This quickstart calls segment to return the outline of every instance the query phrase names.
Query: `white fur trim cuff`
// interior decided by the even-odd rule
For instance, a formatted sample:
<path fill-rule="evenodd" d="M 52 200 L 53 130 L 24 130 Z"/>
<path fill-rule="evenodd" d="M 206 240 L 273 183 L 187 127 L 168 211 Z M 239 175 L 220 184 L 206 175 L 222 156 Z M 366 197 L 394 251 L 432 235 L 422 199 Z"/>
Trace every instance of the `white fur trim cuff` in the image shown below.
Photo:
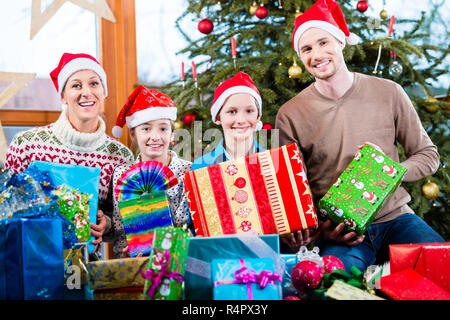
<path fill-rule="evenodd" d="M 87 58 L 76 58 L 67 63 L 63 68 L 58 75 L 58 80 L 59 94 L 61 95 L 63 89 L 69 77 L 74 73 L 81 70 L 91 70 L 97 73 L 101 80 L 105 91 L 105 98 L 108 94 L 107 89 L 107 78 L 105 72 L 101 66 L 97 63 L 91 59 Z"/>
<path fill-rule="evenodd" d="M 247 93 L 253 96 L 257 101 L 258 106 L 260 114 L 261 117 L 262 113 L 262 101 L 261 97 L 257 92 L 250 88 L 246 86 L 235 86 L 228 89 L 223 92 L 212 106 L 211 109 L 211 113 L 213 122 L 215 122 L 215 119 L 218 113 L 225 102 L 227 98 L 233 94 L 240 93 Z"/>
<path fill-rule="evenodd" d="M 135 112 L 133 115 L 126 117 L 126 121 L 128 128 L 133 128 L 141 124 L 145 123 L 149 121 L 163 119 L 169 119 L 176 122 L 177 112 L 177 107 L 152 107 L 146 109 Z"/>
<path fill-rule="evenodd" d="M 298 49 L 298 42 L 301 36 L 307 29 L 312 28 L 316 28 L 324 30 L 328 32 L 338 39 L 341 42 L 345 45 L 345 41 L 346 37 L 343 31 L 339 29 L 333 25 L 327 22 L 320 20 L 311 20 L 306 22 L 299 26 L 295 33 L 294 38 L 295 50 L 300 57 L 300 53 Z"/>

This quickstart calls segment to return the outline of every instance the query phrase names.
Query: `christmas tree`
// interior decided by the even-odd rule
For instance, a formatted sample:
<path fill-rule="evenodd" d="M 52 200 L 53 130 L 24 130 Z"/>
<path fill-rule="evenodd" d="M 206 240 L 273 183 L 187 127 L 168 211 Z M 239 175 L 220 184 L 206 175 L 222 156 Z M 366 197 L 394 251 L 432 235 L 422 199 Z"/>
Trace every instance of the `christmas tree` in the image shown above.
<path fill-rule="evenodd" d="M 303 67 L 292 46 L 292 36 L 295 18 L 315 2 L 311 0 L 243 1 L 189 0 L 187 9 L 175 24 L 189 44 L 180 53 L 188 53 L 190 58 L 205 57 L 196 67 L 205 70 L 197 74 L 194 67 L 187 66 L 186 77 L 172 83 L 162 88 L 169 96 L 173 97 L 179 109 L 178 117 L 183 117 L 183 122 L 178 121 L 175 126 L 190 131 L 188 145 L 197 150 L 210 148 L 213 142 L 200 134 L 210 128 L 218 128 L 211 120 L 210 111 L 214 89 L 223 81 L 240 71 L 250 74 L 262 96 L 264 112 L 261 119 L 268 130 L 273 126 L 278 108 L 315 80 Z M 449 159 L 450 153 L 449 124 L 450 104 L 446 99 L 433 98 L 435 79 L 447 72 L 448 64 L 445 60 L 449 51 L 448 42 L 430 41 L 431 22 L 439 18 L 438 9 L 441 4 L 430 4 L 430 11 L 421 13 L 419 19 L 394 19 L 384 10 L 375 18 L 364 15 L 368 1 L 338 1 L 351 31 L 362 39 L 358 45 L 344 47 L 344 54 L 349 70 L 386 78 L 397 82 L 406 90 L 422 121 L 424 127 L 439 150 L 442 162 L 436 174 L 416 182 L 403 184 L 414 200 L 409 204 L 416 212 L 448 241 L 450 237 Z M 197 19 L 199 31 L 205 36 L 194 38 L 179 26 L 182 19 Z M 268 147 L 277 140 L 258 141 Z M 181 154 L 184 158 L 192 160 L 193 154 Z M 401 160 L 405 160 L 403 149 L 399 146 Z M 202 122 L 200 127 L 192 122 L 193 118 Z M 407 27 L 405 32 L 397 32 L 402 25 Z M 445 96 L 449 95 L 448 89 Z"/>

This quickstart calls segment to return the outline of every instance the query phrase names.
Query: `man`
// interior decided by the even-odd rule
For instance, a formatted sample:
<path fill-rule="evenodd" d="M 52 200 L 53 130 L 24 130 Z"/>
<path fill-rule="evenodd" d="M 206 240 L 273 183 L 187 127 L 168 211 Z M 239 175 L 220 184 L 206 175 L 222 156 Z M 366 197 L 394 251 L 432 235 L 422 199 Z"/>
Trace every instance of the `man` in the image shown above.
<path fill-rule="evenodd" d="M 399 163 L 397 147 L 398 142 L 404 147 L 407 160 L 401 163 L 408 170 L 403 181 L 416 181 L 435 172 L 439 165 L 439 154 L 422 126 L 419 118 L 409 98 L 401 87 L 392 81 L 349 71 L 345 63 L 342 51 L 346 43 L 355 44 L 357 37 L 350 33 L 339 5 L 333 0 L 319 0 L 302 15 L 296 19 L 293 41 L 294 48 L 308 71 L 314 76 L 316 81 L 282 106 L 277 114 L 276 126 L 280 131 L 280 145 L 296 142 L 301 152 L 316 205 L 366 142 Z M 432 242 L 444 242 L 442 238 L 421 219 L 415 215 L 407 204 L 412 198 L 401 185 L 376 216 L 375 220 L 363 236 L 357 237 L 355 232 L 344 233 L 344 222 L 335 227 L 329 219 L 322 223 L 315 233 L 303 232 L 286 239 L 293 251 L 315 239 L 322 255 L 334 255 L 342 260 L 348 271 L 353 264 L 363 271 L 378 258 L 386 258 L 389 244 Z"/>

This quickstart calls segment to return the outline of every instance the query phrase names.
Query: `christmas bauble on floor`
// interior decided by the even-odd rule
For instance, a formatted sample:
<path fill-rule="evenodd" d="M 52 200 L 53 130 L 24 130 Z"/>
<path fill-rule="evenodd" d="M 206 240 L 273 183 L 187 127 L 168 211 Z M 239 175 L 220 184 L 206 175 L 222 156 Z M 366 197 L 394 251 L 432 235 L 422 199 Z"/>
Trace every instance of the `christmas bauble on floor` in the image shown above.
<path fill-rule="evenodd" d="M 322 271 L 320 266 L 315 262 L 307 260 L 304 261 L 300 261 L 293 269 L 291 273 L 291 280 L 292 284 L 296 289 L 300 291 L 304 291 L 308 289 L 314 289 L 319 286 L 322 279 Z"/>

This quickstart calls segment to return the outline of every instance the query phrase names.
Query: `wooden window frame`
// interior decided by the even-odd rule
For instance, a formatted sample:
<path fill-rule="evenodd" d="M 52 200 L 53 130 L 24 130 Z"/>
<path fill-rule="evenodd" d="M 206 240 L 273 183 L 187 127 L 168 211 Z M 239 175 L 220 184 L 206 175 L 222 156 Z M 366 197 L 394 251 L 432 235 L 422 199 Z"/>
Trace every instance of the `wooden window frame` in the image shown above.
<path fill-rule="evenodd" d="M 138 83 L 136 41 L 135 0 L 106 0 L 116 19 L 116 24 L 99 17 L 98 35 L 99 59 L 107 75 L 108 89 L 108 96 L 105 100 L 103 109 L 106 126 L 106 133 L 111 136 L 111 130 L 115 123 L 118 114 L 125 102 L 128 96 Z M 0 108 L 0 117 L 2 126 L 42 126 L 56 121 L 61 111 L 30 110 L 22 109 L 6 109 Z M 119 140 L 127 146 L 131 146 L 131 139 L 124 129 L 124 133 Z"/>

